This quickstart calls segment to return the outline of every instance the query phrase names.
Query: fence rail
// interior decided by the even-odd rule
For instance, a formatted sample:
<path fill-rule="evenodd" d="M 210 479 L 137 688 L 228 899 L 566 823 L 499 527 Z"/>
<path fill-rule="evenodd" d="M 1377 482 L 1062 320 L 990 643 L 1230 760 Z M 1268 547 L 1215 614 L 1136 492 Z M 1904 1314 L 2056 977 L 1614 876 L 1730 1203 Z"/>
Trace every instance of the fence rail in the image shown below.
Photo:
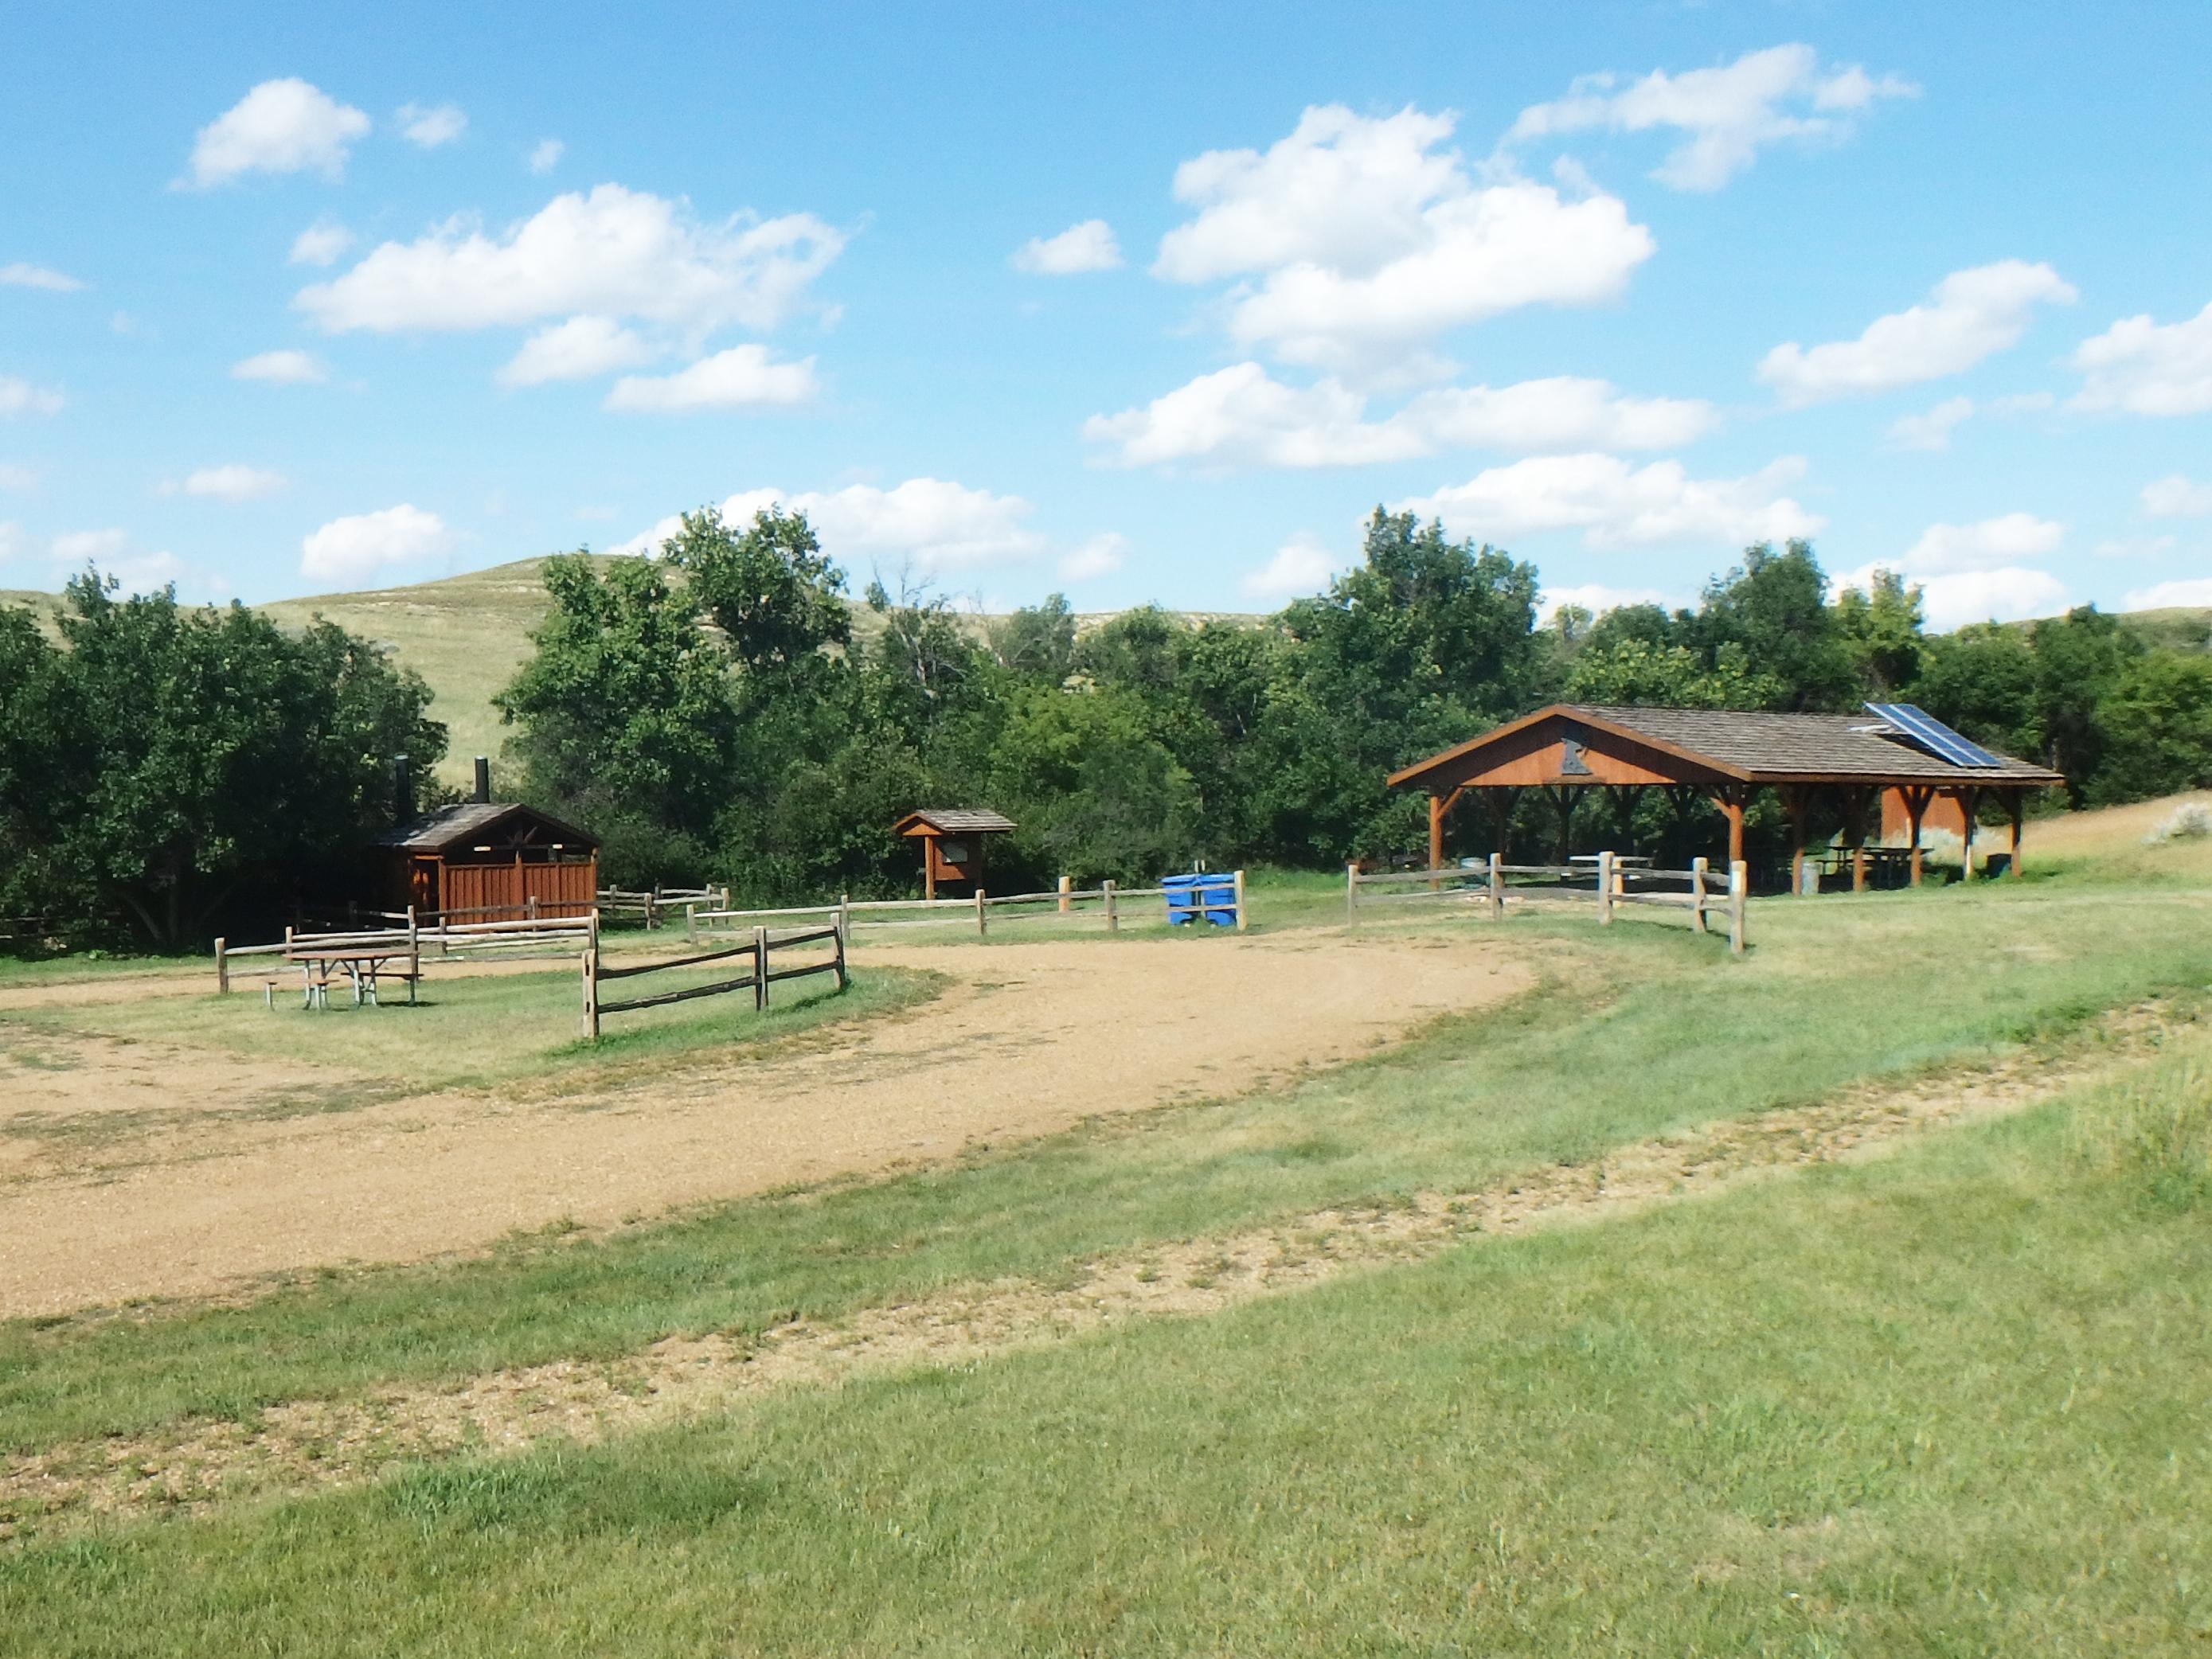
<path fill-rule="evenodd" d="M 733 931 L 738 924 L 796 916 L 832 916 L 848 948 L 854 927 L 973 927 L 979 937 L 987 937 L 993 924 L 1080 917 L 1102 920 L 1108 932 L 1119 932 L 1123 917 L 1121 904 L 1127 900 L 1170 896 L 1188 890 L 1162 887 L 1124 888 L 1109 880 L 1093 889 L 1077 889 L 1066 877 L 1054 890 L 994 896 L 980 889 L 969 898 L 878 901 L 854 901 L 843 896 L 836 903 L 757 909 L 708 908 L 695 905 L 685 906 L 685 934 L 692 941 L 718 931 Z M 1223 872 L 1219 884 L 1231 889 L 1230 905 L 1192 903 L 1189 913 L 1200 921 L 1222 914 L 1231 916 L 1236 932 L 1246 932 L 1249 924 L 1244 872 Z"/>
<path fill-rule="evenodd" d="M 588 1040 L 599 1039 L 602 1017 L 751 989 L 757 1012 L 769 1007 L 769 986 L 779 981 L 834 973 L 841 992 L 848 985 L 843 933 L 834 926 L 776 934 L 763 927 L 755 927 L 747 943 L 652 963 L 603 967 L 596 936 L 581 955 L 584 1032 Z M 740 957 L 750 960 L 748 971 L 731 979 L 607 1001 L 599 999 L 600 982 L 697 967 Z M 824 942 L 834 946 L 830 959 L 780 969 L 773 967 L 773 951 Z"/>
<path fill-rule="evenodd" d="M 1601 925 L 1611 925 L 1620 906 L 1641 905 L 1686 911 L 1695 932 L 1711 932 L 1708 917 L 1717 913 L 1726 918 L 1730 951 L 1741 956 L 1746 948 L 1747 866 L 1741 860 L 1730 865 L 1716 888 L 1716 873 L 1702 857 L 1684 871 L 1654 870 L 1605 851 L 1591 861 L 1564 865 L 1509 865 L 1494 854 L 1481 866 L 1361 872 L 1357 865 L 1346 865 L 1346 923 L 1357 926 L 1362 908 L 1376 903 L 1456 901 L 1482 902 L 1492 919 L 1503 918 L 1509 894 L 1519 903 L 1591 904 Z M 1635 890 L 1635 886 L 1679 883 L 1687 890 L 1680 893 Z M 1548 878 L 1549 885 L 1510 884 L 1507 877 Z M 1411 886 L 1415 891 L 1363 893 L 1362 889 Z"/>
<path fill-rule="evenodd" d="M 568 956 L 575 945 L 597 940 L 597 918 L 588 912 L 581 915 L 520 921 L 445 924 L 307 933 L 289 927 L 282 941 L 235 946 L 220 936 L 214 943 L 218 994 L 229 992 L 232 965 L 240 959 L 268 957 L 294 958 L 321 950 L 391 948 L 394 955 L 404 953 L 420 958 L 424 951 L 434 951 L 439 960 L 490 957 L 515 960 Z"/>

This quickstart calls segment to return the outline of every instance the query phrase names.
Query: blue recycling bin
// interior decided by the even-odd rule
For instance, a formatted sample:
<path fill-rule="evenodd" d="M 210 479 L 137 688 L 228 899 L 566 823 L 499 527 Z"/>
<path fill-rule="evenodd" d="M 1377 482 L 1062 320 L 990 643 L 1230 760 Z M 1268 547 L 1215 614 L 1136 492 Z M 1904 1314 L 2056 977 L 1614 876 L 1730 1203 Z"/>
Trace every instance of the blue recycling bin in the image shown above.
<path fill-rule="evenodd" d="M 1170 924 L 1179 926 L 1203 921 L 1217 927 L 1234 927 L 1237 919 L 1234 876 L 1231 873 L 1214 872 L 1165 876 L 1159 884 L 1165 892 Z"/>

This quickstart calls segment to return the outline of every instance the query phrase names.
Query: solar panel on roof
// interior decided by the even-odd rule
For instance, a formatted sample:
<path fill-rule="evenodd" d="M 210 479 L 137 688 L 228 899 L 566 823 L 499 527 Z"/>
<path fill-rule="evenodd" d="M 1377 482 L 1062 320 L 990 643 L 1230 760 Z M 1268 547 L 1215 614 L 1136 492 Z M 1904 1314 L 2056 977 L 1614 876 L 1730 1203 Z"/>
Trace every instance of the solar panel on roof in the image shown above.
<path fill-rule="evenodd" d="M 1964 768 L 1997 768 L 2004 763 L 1997 756 L 1975 744 L 1912 704 L 1867 702 L 1866 708 L 1903 735 L 1948 763 Z"/>

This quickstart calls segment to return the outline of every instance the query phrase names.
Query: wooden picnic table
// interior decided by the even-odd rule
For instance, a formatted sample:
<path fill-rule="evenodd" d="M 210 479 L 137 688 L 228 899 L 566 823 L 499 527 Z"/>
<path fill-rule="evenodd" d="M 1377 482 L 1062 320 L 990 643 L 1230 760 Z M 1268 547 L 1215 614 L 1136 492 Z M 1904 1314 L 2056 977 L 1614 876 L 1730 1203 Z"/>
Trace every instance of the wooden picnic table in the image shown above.
<path fill-rule="evenodd" d="M 407 970 L 398 975 L 407 981 L 410 1005 L 415 1001 L 416 985 L 420 976 L 419 957 L 415 949 L 396 945 L 305 946 L 286 951 L 285 960 L 300 966 L 303 975 L 303 1007 L 326 1006 L 326 986 L 337 973 L 343 972 L 351 983 L 355 1006 L 377 1003 L 377 980 L 388 973 L 386 963 L 404 960 Z"/>

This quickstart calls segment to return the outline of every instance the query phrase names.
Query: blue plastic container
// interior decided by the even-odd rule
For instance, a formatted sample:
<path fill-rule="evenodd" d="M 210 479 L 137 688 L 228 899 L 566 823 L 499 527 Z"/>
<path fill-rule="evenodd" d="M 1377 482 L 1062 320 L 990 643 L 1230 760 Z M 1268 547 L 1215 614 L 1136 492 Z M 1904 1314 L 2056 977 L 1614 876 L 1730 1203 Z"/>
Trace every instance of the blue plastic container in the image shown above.
<path fill-rule="evenodd" d="M 1233 927 L 1237 922 L 1234 875 L 1218 872 L 1165 876 L 1159 884 L 1165 892 L 1170 923 L 1177 927 L 1202 920 L 1217 927 Z"/>

